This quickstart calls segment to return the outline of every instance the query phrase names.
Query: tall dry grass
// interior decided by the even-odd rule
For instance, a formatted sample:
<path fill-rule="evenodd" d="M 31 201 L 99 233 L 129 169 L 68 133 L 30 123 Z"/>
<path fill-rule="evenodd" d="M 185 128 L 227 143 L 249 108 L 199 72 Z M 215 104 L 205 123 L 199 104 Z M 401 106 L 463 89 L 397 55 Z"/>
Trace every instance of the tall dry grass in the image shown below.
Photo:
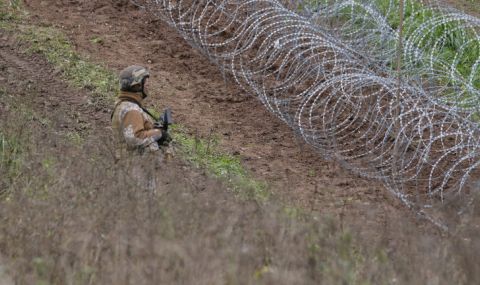
<path fill-rule="evenodd" d="M 342 227 L 337 219 L 321 217 L 298 209 L 285 207 L 273 198 L 265 202 L 238 198 L 223 184 L 206 176 L 203 172 L 177 160 L 162 161 L 153 155 L 118 157 L 115 145 L 110 141 L 110 133 L 101 129 L 93 130 L 78 143 L 71 143 L 70 136 L 56 129 L 53 120 L 56 114 L 39 112 L 25 100 L 12 102 L 2 96 L 2 106 L 7 106 L 1 116 L 0 131 L 10 146 L 17 146 L 14 165 L 3 159 L 0 170 L 4 190 L 0 200 L 0 253 L 15 284 L 473 284 L 480 279 L 476 256 L 480 247 L 476 232 L 477 224 L 462 232 L 461 237 L 441 238 L 425 235 L 417 228 L 405 227 L 403 236 L 382 238 L 382 232 L 363 232 Z"/>

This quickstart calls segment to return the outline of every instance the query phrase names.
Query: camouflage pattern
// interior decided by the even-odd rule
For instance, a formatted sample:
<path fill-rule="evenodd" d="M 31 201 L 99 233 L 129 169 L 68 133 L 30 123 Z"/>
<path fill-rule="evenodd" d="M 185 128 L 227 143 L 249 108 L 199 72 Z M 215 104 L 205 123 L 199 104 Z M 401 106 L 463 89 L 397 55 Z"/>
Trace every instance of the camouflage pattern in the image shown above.
<path fill-rule="evenodd" d="M 149 72 L 146 68 L 141 66 L 134 65 L 128 67 L 121 71 L 120 76 L 119 74 L 120 80 L 120 90 L 125 91 L 131 91 L 132 87 L 141 84 L 143 79 L 150 76 Z"/>
<path fill-rule="evenodd" d="M 142 99 L 141 95 L 137 93 L 121 91 L 115 110 L 112 117 L 112 126 L 120 144 L 126 145 L 126 148 L 130 150 L 140 150 L 155 151 L 159 150 L 158 141 L 162 135 L 162 130 L 154 128 L 154 123 L 150 116 L 144 112 L 140 106 Z"/>

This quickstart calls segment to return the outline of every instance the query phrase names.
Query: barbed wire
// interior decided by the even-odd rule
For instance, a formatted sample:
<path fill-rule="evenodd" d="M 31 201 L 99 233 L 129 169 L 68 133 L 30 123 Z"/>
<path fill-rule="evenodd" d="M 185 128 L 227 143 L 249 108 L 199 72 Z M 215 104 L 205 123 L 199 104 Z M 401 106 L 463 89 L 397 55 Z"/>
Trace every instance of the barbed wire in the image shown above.
<path fill-rule="evenodd" d="M 480 111 L 480 19 L 421 0 L 405 0 L 403 60 L 401 68 L 402 80 L 400 85 L 396 79 L 396 52 L 398 37 L 398 1 L 390 0 L 301 1 L 282 3 L 272 0 L 139 0 L 140 5 L 173 27 L 194 47 L 198 49 L 247 92 L 256 96 L 265 106 L 324 156 L 341 162 L 343 166 L 362 176 L 378 179 L 408 206 L 423 214 L 436 205 L 454 201 L 464 205 L 478 187 L 480 159 Z"/>
<path fill-rule="evenodd" d="M 423 87 L 436 103 L 478 116 L 480 104 L 480 19 L 447 6 L 442 6 L 442 2 L 425 0 L 406 0 L 405 5 L 405 30 L 403 52 L 404 75 L 408 77 L 411 85 Z M 297 2 L 297 10 L 313 22 L 319 24 L 331 33 L 346 42 L 356 50 L 361 51 L 374 61 L 376 65 L 383 68 L 385 72 L 392 73 L 392 65 L 399 34 L 398 28 L 399 8 L 398 0 L 372 0 L 368 1 L 350 0 L 333 1 L 329 0 L 319 0 L 317 5 L 310 4 L 306 1 Z"/>

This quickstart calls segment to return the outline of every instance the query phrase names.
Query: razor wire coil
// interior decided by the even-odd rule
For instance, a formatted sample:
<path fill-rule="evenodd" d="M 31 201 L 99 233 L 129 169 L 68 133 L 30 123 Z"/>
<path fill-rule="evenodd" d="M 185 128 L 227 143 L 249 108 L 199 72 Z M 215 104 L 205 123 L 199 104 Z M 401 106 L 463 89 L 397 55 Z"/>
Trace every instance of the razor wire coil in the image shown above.
<path fill-rule="evenodd" d="M 480 19 L 462 12 L 427 1 L 405 0 L 405 30 L 402 48 L 401 85 L 397 81 L 395 61 L 399 33 L 395 26 L 399 1 L 389 0 L 330 0 L 283 2 L 272 0 L 138 0 L 139 4 L 174 28 L 194 47 L 198 49 L 247 92 L 256 96 L 267 109 L 286 123 L 309 144 L 326 157 L 333 158 L 357 174 L 381 180 L 387 188 L 409 206 L 422 211 L 437 203 L 468 196 L 479 178 L 480 148 Z"/>

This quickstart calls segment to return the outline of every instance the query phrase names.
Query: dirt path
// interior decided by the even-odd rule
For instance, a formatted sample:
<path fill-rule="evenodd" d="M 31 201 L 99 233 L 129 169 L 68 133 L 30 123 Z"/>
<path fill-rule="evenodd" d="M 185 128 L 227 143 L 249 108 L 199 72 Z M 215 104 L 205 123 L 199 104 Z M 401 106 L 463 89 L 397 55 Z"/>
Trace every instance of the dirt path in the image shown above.
<path fill-rule="evenodd" d="M 65 31 L 79 52 L 89 56 L 95 61 L 100 62 L 117 71 L 126 66 L 135 63 L 148 66 L 153 73 L 150 103 L 159 109 L 168 106 L 172 107 L 176 121 L 188 127 L 193 132 L 207 138 L 211 133 L 221 135 L 221 145 L 227 151 L 241 156 L 245 165 L 258 178 L 268 181 L 274 192 L 285 194 L 288 200 L 311 210 L 340 218 L 349 226 L 360 227 L 363 231 L 386 232 L 393 240 L 398 230 L 398 224 L 406 221 L 415 226 L 427 226 L 424 221 L 417 222 L 414 215 L 393 199 L 379 182 L 358 177 L 345 170 L 336 162 L 326 161 L 309 147 L 294 138 L 290 129 L 264 109 L 260 102 L 239 90 L 234 84 L 225 81 L 215 65 L 211 64 L 177 35 L 175 31 L 159 22 L 149 20 L 145 13 L 131 5 L 110 0 L 92 1 L 65 1 L 45 0 L 41 1 L 25 1 L 34 22 L 57 27 Z"/>

